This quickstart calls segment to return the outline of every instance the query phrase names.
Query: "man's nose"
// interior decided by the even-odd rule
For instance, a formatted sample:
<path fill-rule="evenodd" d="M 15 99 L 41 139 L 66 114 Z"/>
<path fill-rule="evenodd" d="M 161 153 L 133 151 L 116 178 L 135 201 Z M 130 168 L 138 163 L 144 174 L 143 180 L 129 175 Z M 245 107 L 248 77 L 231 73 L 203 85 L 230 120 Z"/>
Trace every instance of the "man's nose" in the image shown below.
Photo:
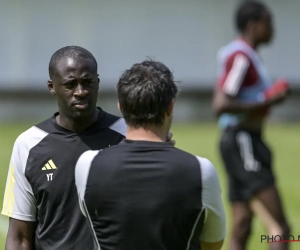
<path fill-rule="evenodd" d="M 75 90 L 74 95 L 77 96 L 81 97 L 85 96 L 88 92 L 81 84 L 78 84 L 77 88 Z"/>

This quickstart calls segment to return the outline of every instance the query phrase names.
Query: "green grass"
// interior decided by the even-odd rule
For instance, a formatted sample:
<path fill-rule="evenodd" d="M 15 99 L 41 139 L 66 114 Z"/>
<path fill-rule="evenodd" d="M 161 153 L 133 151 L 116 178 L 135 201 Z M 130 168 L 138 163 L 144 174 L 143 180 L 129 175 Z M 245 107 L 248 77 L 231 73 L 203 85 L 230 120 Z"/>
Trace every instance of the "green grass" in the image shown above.
<path fill-rule="evenodd" d="M 299 161 L 298 157 L 300 146 L 300 124 L 272 124 L 267 126 L 266 140 L 272 148 L 275 158 L 275 169 L 278 180 L 278 185 L 280 189 L 287 215 L 292 227 L 292 234 L 296 235 L 300 234 L 300 215 L 299 211 L 300 205 L 300 196 L 297 191 L 299 176 Z M 172 131 L 176 140 L 176 146 L 196 155 L 209 158 L 217 168 L 223 190 L 223 196 L 226 207 L 228 222 L 228 228 L 230 228 L 230 212 L 227 200 L 227 188 L 226 184 L 225 173 L 221 164 L 217 149 L 218 138 L 219 134 L 218 130 L 215 124 L 202 124 L 194 124 L 174 125 Z M 10 155 L 14 141 L 17 135 L 29 127 L 29 123 L 25 124 L 12 124 L 0 125 L 1 136 L 0 145 L 0 160 L 1 164 L 0 177 L 0 203 L 2 204 L 3 195 Z M 260 243 L 260 236 L 265 233 L 263 226 L 256 218 L 253 223 L 253 232 L 249 244 L 249 249 L 255 249 L 260 250 L 267 249 L 267 243 Z M 0 249 L 4 249 L 5 239 L 6 235 L 0 235 Z M 299 249 L 300 243 L 292 243 L 291 250 Z M 226 239 L 224 250 L 229 250 L 227 246 L 228 242 Z M 3 222 L 3 216 L 0 220 Z"/>

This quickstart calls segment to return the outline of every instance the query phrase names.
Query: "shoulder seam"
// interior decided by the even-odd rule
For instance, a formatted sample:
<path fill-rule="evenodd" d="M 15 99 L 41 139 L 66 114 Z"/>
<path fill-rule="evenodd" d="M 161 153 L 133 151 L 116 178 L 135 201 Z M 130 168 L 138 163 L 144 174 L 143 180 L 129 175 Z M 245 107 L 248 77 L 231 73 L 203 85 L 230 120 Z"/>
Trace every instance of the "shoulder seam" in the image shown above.
<path fill-rule="evenodd" d="M 33 128 L 33 127 L 46 134 L 48 135 L 51 134 L 43 130 L 36 126 L 31 127 Z"/>
<path fill-rule="evenodd" d="M 50 134 L 42 130 L 35 126 L 32 126 L 27 130 L 20 134 L 16 140 L 14 147 L 15 147 L 19 148 L 15 150 L 23 150 L 23 155 L 22 153 L 23 158 L 20 159 L 20 163 L 22 167 L 22 173 L 25 173 L 26 169 L 27 161 L 31 150 L 42 141 Z M 25 147 L 25 151 L 21 148 Z M 33 131 L 31 130 L 35 130 L 36 129 L 39 131 Z"/>

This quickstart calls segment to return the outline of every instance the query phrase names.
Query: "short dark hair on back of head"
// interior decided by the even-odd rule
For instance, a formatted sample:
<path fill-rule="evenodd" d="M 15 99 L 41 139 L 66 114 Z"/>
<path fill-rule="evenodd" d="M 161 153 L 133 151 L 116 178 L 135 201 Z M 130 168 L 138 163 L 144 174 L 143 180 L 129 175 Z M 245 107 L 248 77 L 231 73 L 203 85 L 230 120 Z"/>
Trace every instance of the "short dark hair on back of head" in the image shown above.
<path fill-rule="evenodd" d="M 74 58 L 72 59 L 82 58 L 90 60 L 95 66 L 97 70 L 97 62 L 95 58 L 92 54 L 92 53 L 87 50 L 87 49 L 77 46 L 66 46 L 56 51 L 52 56 L 49 63 L 49 73 L 50 79 L 52 79 L 57 69 L 57 63 L 63 58 Z"/>
<path fill-rule="evenodd" d="M 178 95 L 178 89 L 174 80 L 173 75 L 167 66 L 160 62 L 151 60 L 146 60 L 141 63 L 134 64 L 132 67 L 124 72 L 119 80 L 117 86 L 120 108 L 127 125 L 136 128 L 140 127 L 145 128 L 152 125 L 156 125 L 158 126 L 163 125 L 166 113 L 172 100 Z"/>
<path fill-rule="evenodd" d="M 262 3 L 258 1 L 244 1 L 237 9 L 235 17 L 236 28 L 241 32 L 244 32 L 246 28 L 249 21 L 255 21 L 260 20 L 263 16 L 263 15 L 267 10 L 267 6 Z"/>

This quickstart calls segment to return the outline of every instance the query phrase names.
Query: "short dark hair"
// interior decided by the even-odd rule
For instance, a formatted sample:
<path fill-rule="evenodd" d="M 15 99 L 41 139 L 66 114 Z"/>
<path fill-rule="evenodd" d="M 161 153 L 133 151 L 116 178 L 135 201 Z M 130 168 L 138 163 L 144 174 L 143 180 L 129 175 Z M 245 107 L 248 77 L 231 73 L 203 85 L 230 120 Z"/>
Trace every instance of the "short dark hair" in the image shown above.
<path fill-rule="evenodd" d="M 72 59 L 82 58 L 87 59 L 92 61 L 96 68 L 97 70 L 97 62 L 95 58 L 92 54 L 92 53 L 87 50 L 87 49 L 77 46 L 66 46 L 56 51 L 52 56 L 49 63 L 49 75 L 51 80 L 57 69 L 57 63 L 63 58 L 74 58 Z"/>
<path fill-rule="evenodd" d="M 118 82 L 117 86 L 120 109 L 127 124 L 129 126 L 136 128 L 142 127 L 145 128 L 152 125 L 163 125 L 166 113 L 172 100 L 178 95 L 178 89 L 172 73 L 169 68 L 160 62 L 149 59 L 139 63 L 135 64 L 129 69 L 124 72 Z"/>
<path fill-rule="evenodd" d="M 244 32 L 246 28 L 249 21 L 256 21 L 261 19 L 266 11 L 268 10 L 265 4 L 262 3 L 258 1 L 245 1 L 237 8 L 236 12 L 235 19 L 236 28 L 241 32 Z"/>

